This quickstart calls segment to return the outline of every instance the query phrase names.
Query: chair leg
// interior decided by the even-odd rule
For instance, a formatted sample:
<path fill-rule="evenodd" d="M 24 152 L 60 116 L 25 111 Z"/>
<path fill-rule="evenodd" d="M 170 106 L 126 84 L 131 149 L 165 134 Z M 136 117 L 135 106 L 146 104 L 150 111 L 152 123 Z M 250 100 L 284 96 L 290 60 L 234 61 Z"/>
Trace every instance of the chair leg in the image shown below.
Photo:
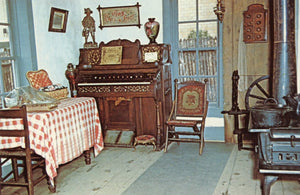
<path fill-rule="evenodd" d="M 169 135 L 168 131 L 169 127 L 167 127 L 166 132 L 166 138 L 164 152 L 166 153 L 167 152 L 168 144 L 169 140 L 168 142 L 168 135 L 169 137 L 168 133 Z"/>
<path fill-rule="evenodd" d="M 19 177 L 18 167 L 17 160 L 16 158 L 12 158 L 11 161 L 12 161 L 11 164 L 12 162 L 12 167 L 15 181 L 18 181 Z"/>
<path fill-rule="evenodd" d="M 204 146 L 205 145 L 204 140 L 204 126 L 201 126 L 201 131 L 200 129 L 201 133 L 200 142 L 199 155 L 202 155 Z"/>
<path fill-rule="evenodd" d="M 34 188 L 33 177 L 31 159 L 26 158 L 25 160 L 26 168 L 26 177 L 28 185 L 28 193 L 29 195 L 33 195 L 34 193 Z"/>
<path fill-rule="evenodd" d="M 179 135 L 175 133 L 173 136 L 175 136 L 176 139 L 179 139 Z M 175 131 L 176 127 L 174 126 L 172 126 L 172 131 L 176 132 Z M 180 142 L 178 141 L 176 141 L 178 146 L 180 145 Z"/>

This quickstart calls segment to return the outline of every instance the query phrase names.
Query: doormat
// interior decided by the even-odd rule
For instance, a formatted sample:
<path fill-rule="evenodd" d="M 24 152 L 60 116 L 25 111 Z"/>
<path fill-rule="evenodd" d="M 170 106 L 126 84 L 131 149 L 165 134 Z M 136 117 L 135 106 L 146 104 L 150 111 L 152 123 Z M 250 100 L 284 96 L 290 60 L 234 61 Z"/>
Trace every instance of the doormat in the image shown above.
<path fill-rule="evenodd" d="M 107 146 L 117 146 L 132 147 L 133 143 L 134 135 L 134 131 L 130 131 L 112 130 L 107 130 L 105 136 L 104 140 L 104 144 Z"/>

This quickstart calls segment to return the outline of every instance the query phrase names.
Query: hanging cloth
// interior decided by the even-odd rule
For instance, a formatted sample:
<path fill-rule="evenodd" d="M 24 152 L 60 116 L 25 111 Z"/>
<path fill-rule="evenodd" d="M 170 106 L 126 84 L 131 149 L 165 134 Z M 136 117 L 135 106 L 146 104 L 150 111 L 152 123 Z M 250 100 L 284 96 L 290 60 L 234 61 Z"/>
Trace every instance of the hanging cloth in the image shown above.
<path fill-rule="evenodd" d="M 247 89 L 248 87 L 247 76 L 246 76 L 248 72 L 247 69 L 246 49 L 246 45 L 244 41 L 243 40 L 243 20 L 241 23 L 239 36 L 238 51 L 238 70 L 240 77 L 238 89 L 241 91 L 243 91 Z"/>

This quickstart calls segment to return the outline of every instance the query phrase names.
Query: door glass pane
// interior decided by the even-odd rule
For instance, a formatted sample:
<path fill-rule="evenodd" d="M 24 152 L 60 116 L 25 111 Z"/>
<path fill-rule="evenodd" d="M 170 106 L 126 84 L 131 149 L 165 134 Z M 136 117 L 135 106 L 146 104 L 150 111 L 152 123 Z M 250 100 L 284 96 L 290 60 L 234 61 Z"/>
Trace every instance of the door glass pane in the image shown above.
<path fill-rule="evenodd" d="M 179 75 L 182 76 L 193 76 L 197 75 L 196 66 L 196 52 L 194 51 L 179 51 L 178 55 L 179 61 L 178 65 Z"/>
<path fill-rule="evenodd" d="M 217 75 L 217 61 L 216 50 L 205 50 L 203 51 L 199 51 L 199 73 L 201 76 L 206 75 Z"/>
<path fill-rule="evenodd" d="M 208 78 L 207 89 L 207 97 L 209 102 L 216 102 L 217 100 L 217 93 L 218 95 L 217 88 L 218 90 L 217 82 L 217 78 L 215 77 L 211 78 Z"/>
<path fill-rule="evenodd" d="M 199 33 L 199 37 L 200 45 L 206 43 L 201 43 L 201 40 L 202 38 L 207 39 L 207 38 L 212 39 L 217 37 L 218 33 L 217 22 L 206 22 L 202 23 L 199 23 L 198 28 Z M 208 47 L 207 45 L 206 47 Z"/>
<path fill-rule="evenodd" d="M 191 20 L 195 21 L 196 19 L 196 0 L 178 0 L 178 20 L 181 21 L 191 21 Z"/>
<path fill-rule="evenodd" d="M 196 24 L 194 23 L 190 23 L 188 24 L 179 24 L 179 48 L 195 48 L 196 46 Z"/>
<path fill-rule="evenodd" d="M 217 1 L 218 0 L 197 0 L 199 1 L 198 8 L 198 19 L 201 20 L 210 20 L 217 19 L 217 18 L 214 12 L 214 7 L 216 7 Z"/>

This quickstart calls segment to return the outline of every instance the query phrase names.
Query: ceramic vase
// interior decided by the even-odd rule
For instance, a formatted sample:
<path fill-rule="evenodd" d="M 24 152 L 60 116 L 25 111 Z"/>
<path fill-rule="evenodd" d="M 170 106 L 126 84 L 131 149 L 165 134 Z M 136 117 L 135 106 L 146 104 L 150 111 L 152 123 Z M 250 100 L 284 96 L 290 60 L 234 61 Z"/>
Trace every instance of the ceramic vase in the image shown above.
<path fill-rule="evenodd" d="M 155 22 L 155 18 L 148 18 L 148 22 L 145 23 L 144 26 L 145 31 L 146 35 L 149 39 L 150 40 L 149 44 L 157 44 L 156 41 L 157 36 L 158 36 L 160 24 L 156 21 Z"/>

